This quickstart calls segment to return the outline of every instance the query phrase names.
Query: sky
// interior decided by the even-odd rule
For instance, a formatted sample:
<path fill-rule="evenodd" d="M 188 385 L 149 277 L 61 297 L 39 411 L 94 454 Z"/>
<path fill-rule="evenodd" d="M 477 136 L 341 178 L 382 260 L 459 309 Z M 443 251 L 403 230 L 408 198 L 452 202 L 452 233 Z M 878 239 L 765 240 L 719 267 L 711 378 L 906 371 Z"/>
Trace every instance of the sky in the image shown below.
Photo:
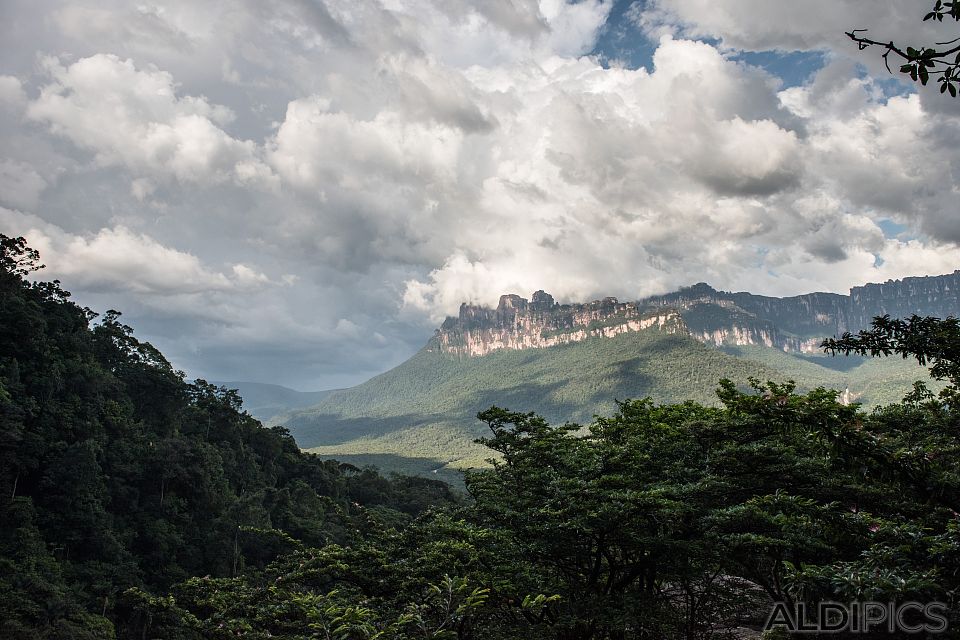
<path fill-rule="evenodd" d="M 42 279 L 59 278 L 77 302 L 98 311 L 113 309 L 191 378 L 272 382 L 304 390 L 349 386 L 394 366 L 422 347 L 444 316 L 456 313 L 461 302 L 495 304 L 500 294 L 546 290 L 563 302 L 610 296 L 633 299 L 704 281 L 720 289 L 779 295 L 834 291 L 891 278 L 948 273 L 960 267 L 957 173 L 960 166 L 960 102 L 898 80 L 884 69 L 879 50 L 858 51 L 843 31 L 869 27 L 876 38 L 923 44 L 955 37 L 956 26 L 920 22 L 927 2 L 886 0 L 185 0 L 4 0 L 0 5 L 0 233 L 25 237 L 43 256 Z"/>

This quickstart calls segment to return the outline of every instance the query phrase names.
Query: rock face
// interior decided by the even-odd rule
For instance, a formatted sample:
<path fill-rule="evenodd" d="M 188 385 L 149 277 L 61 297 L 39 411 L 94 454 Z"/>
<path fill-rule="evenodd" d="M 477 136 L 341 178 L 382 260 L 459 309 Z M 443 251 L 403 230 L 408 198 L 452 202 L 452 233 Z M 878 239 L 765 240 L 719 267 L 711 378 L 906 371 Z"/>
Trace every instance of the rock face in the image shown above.
<path fill-rule="evenodd" d="M 496 310 L 474 305 L 462 304 L 458 316 L 448 318 L 437 332 L 435 337 L 439 347 L 444 352 L 470 356 L 481 356 L 496 350 L 542 348 L 582 341 L 592 336 L 607 337 L 654 327 L 673 333 L 687 333 L 687 329 L 679 313 L 672 309 L 647 311 L 636 303 L 622 303 L 612 297 L 584 304 L 558 305 L 549 294 L 537 290 L 530 301 L 514 294 L 501 296 Z"/>
<path fill-rule="evenodd" d="M 440 350 L 458 355 L 481 356 L 495 350 L 542 348 L 581 341 L 593 336 L 605 337 L 652 328 L 673 333 L 687 334 L 705 343 L 716 345 L 763 345 L 788 351 L 815 352 L 823 338 L 865 328 L 875 316 L 888 314 L 897 318 L 913 314 L 943 317 L 960 314 L 960 270 L 945 276 L 908 278 L 851 288 L 850 295 L 818 293 L 782 298 L 718 291 L 703 282 L 672 293 L 623 304 L 613 297 L 582 304 L 559 304 L 543 290 L 535 292 L 529 300 L 514 294 L 502 295 L 496 310 L 462 303 L 458 316 L 448 318 L 436 333 L 435 340 Z"/>
<path fill-rule="evenodd" d="M 881 284 L 870 284 L 852 288 L 847 296 L 828 293 L 814 293 L 782 298 L 718 291 L 703 283 L 669 294 L 649 298 L 639 304 L 662 308 L 673 308 L 680 311 L 695 338 L 708 343 L 741 345 L 760 344 L 790 351 L 816 352 L 822 338 L 865 329 L 876 316 L 906 317 L 913 314 L 943 317 L 960 315 L 960 270 L 950 274 L 941 276 L 913 277 Z"/>
<path fill-rule="evenodd" d="M 913 314 L 943 317 L 960 315 L 960 269 L 949 275 L 905 278 L 899 281 L 890 280 L 881 284 L 869 284 L 851 289 L 848 323 L 858 329 L 868 324 L 874 316 L 887 314 L 893 317 L 903 317 Z"/>

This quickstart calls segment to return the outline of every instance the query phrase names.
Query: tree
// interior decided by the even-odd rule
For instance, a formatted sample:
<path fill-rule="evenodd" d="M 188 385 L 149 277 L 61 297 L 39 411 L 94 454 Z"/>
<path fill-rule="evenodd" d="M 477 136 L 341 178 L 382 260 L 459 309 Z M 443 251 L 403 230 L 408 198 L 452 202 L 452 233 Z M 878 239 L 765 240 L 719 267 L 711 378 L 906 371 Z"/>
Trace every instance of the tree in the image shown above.
<path fill-rule="evenodd" d="M 960 388 L 960 320 L 953 317 L 943 319 L 913 315 L 907 319 L 891 319 L 888 314 L 873 320 L 871 329 L 861 331 L 856 335 L 846 332 L 840 338 L 826 339 L 821 346 L 826 352 L 834 355 L 838 353 L 876 356 L 888 356 L 895 353 L 905 358 L 915 357 L 920 365 L 930 364 L 930 375 L 939 380 L 947 380 L 948 386 L 941 395 L 946 399 L 955 398 Z M 918 387 L 918 392 L 922 393 L 922 387 Z"/>
<path fill-rule="evenodd" d="M 899 46 L 894 41 L 884 42 L 864 36 L 868 29 L 854 29 L 845 34 L 858 44 L 859 49 L 863 50 L 871 46 L 878 46 L 885 50 L 882 56 L 888 71 L 892 72 L 890 65 L 890 55 L 892 54 L 901 59 L 900 72 L 909 76 L 914 82 L 918 81 L 923 85 L 927 84 L 931 76 L 939 76 L 940 93 L 949 92 L 952 97 L 957 97 L 958 93 L 957 85 L 960 81 L 960 37 L 946 42 L 938 42 L 931 46 Z M 936 0 L 932 10 L 927 13 L 922 20 L 941 22 L 946 18 L 960 21 L 960 1 L 952 1 Z"/>
<path fill-rule="evenodd" d="M 0 637 L 21 640 L 44 638 L 99 640 L 116 638 L 111 621 L 120 622 L 119 638 L 138 637 L 181 624 L 172 601 L 163 595 L 172 585 L 196 575 L 237 579 L 266 568 L 295 536 L 298 544 L 323 546 L 332 541 L 350 545 L 388 521 L 401 528 L 432 507 L 455 502 L 455 496 L 432 481 L 388 480 L 371 471 L 355 478 L 337 464 L 300 451 L 286 429 L 267 429 L 244 411 L 238 393 L 200 381 L 190 385 L 151 344 L 138 340 L 117 311 L 108 311 L 93 325 L 96 314 L 75 304 L 57 282 L 34 282 L 27 279 L 43 265 L 24 239 L 0 235 Z M 149 637 L 196 638 L 198 634 L 176 635 L 180 629 Z M 441 584 L 442 574 L 432 573 L 423 584 Z M 140 589 L 145 597 L 121 597 L 129 589 Z M 356 609 L 355 603 L 346 598 L 343 607 Z"/>
<path fill-rule="evenodd" d="M 21 237 L 12 238 L 0 233 L 0 271 L 9 279 L 21 278 L 44 267 L 39 261 L 39 252 L 27 246 L 25 238 Z"/>

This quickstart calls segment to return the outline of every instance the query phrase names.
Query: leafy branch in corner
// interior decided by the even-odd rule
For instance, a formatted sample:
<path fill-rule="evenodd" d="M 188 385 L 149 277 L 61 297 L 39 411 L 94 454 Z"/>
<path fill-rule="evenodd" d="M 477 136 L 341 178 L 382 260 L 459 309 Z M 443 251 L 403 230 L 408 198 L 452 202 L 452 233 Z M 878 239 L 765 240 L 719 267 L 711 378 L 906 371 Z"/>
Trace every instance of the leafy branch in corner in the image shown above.
<path fill-rule="evenodd" d="M 871 329 L 862 331 L 855 335 L 848 332 L 837 338 L 824 340 L 821 346 L 826 352 L 834 355 L 838 353 L 877 357 L 898 354 L 905 358 L 914 357 L 922 367 L 930 364 L 930 373 L 935 379 L 947 381 L 949 385 L 946 391 L 952 396 L 960 387 L 960 320 L 954 317 L 943 318 L 912 316 L 906 319 L 891 319 L 889 315 L 873 318 Z"/>
<path fill-rule="evenodd" d="M 845 34 L 856 43 L 861 51 L 871 46 L 878 46 L 885 50 L 882 56 L 887 70 L 892 73 L 890 59 L 891 53 L 902 60 L 898 71 L 909 76 L 914 82 L 918 81 L 923 85 L 927 85 L 931 76 L 939 76 L 940 93 L 948 92 L 953 97 L 957 97 L 958 93 L 957 85 L 960 81 L 960 37 L 944 42 L 938 42 L 932 47 L 923 46 L 919 48 L 898 46 L 894 41 L 883 42 L 864 36 L 868 29 L 854 29 Z M 949 2 L 938 0 L 922 20 L 942 22 L 946 18 L 960 21 L 960 0 Z"/>

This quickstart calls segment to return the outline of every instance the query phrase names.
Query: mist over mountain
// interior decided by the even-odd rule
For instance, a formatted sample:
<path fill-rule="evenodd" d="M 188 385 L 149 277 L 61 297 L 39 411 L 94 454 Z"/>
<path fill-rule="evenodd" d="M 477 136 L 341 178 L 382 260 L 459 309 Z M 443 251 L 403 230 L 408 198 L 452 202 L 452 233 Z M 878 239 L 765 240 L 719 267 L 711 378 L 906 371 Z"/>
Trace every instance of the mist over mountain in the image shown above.
<path fill-rule="evenodd" d="M 237 390 L 243 400 L 243 408 L 255 418 L 260 421 L 266 423 L 279 414 L 292 410 L 311 406 L 321 401 L 336 390 L 326 390 L 306 392 L 293 389 L 280 385 L 256 382 L 234 381 L 230 382 L 218 381 L 210 381 L 215 385 Z"/>

